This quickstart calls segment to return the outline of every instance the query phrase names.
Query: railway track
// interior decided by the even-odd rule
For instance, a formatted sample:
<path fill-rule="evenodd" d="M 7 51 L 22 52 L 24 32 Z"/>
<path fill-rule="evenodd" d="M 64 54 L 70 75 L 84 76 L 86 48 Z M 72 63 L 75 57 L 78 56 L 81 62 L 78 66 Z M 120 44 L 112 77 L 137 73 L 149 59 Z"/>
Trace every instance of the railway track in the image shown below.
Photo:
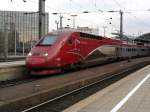
<path fill-rule="evenodd" d="M 10 84 L 10 83 L 4 86 L 4 90 L 2 87 L 2 94 L 1 98 L 5 98 L 9 103 L 9 100 L 7 100 L 7 96 L 9 99 L 9 97 L 14 96 L 16 97 L 10 101 L 12 104 L 5 104 L 0 107 L 0 111 L 7 112 L 8 112 L 9 109 L 11 112 L 21 112 L 19 111 L 26 112 L 33 112 L 37 111 L 38 112 L 42 112 L 45 110 L 45 112 L 59 112 L 73 104 L 85 98 L 85 97 L 72 96 L 72 94 L 76 94 L 75 95 L 83 89 L 88 90 L 87 92 L 83 92 L 84 96 L 88 96 L 102 89 L 100 88 L 92 90 L 91 89 L 91 93 L 86 95 L 85 93 L 88 93 L 89 89 L 87 88 L 95 88 L 97 87 L 93 86 L 98 84 L 98 87 L 105 85 L 103 88 L 107 86 L 109 81 L 107 82 L 110 78 L 110 82 L 114 82 L 113 80 L 118 80 L 122 73 L 124 78 L 126 72 L 126 74 L 127 74 L 145 65 L 149 64 L 148 60 L 144 58 L 142 61 L 138 59 L 139 60 L 129 61 L 131 62 L 126 61 L 105 65 L 107 66 L 95 67 L 86 69 L 82 69 L 76 72 L 73 71 L 69 72 L 63 74 L 37 78 L 38 77 L 33 77 L 33 79 L 21 80 L 16 81 L 15 84 Z M 10 89 L 15 90 L 18 95 L 17 91 L 23 90 L 24 92 L 19 95 L 21 96 L 15 96 L 16 95 L 14 91 L 13 94 L 6 94 L 6 98 L 5 97 L 5 94 L 9 88 L 9 86 L 13 86 Z M 72 99 L 66 100 L 67 99 L 65 98 L 70 96 L 70 94 Z M 36 86 L 37 84 L 38 86 L 36 89 L 32 87 Z M 115 73 L 119 71 L 123 71 L 117 74 Z M 104 75 L 108 77 L 100 77 Z M 112 78 L 116 77 L 117 75 L 117 79 Z M 16 102 L 21 102 L 20 101 L 24 103 L 18 103 Z M 49 97 L 50 99 L 46 101 Z M 30 102 L 28 103 L 26 105 L 26 102 Z M 41 104 L 38 103 L 44 102 Z M 81 87 L 82 85 L 82 88 L 78 88 Z M 45 109 L 48 109 L 48 111 L 46 110 Z M 110 77 L 107 76 L 112 76 Z M 40 79 L 42 78 L 43 80 Z M 6 107 L 8 106 L 9 108 Z"/>
<path fill-rule="evenodd" d="M 32 82 L 38 80 L 38 79 L 30 76 L 25 78 L 19 79 L 9 80 L 5 81 L 1 81 L 0 84 L 0 88 L 4 88 L 17 85 L 25 83 Z"/>
<path fill-rule="evenodd" d="M 115 74 L 111 76 L 106 78 L 90 84 L 85 86 L 72 91 L 64 94 L 60 96 L 54 98 L 42 103 L 26 109 L 20 112 L 58 112 L 62 111 L 68 107 L 87 97 L 108 86 L 124 77 L 144 66 L 146 65 L 144 64 L 139 64 L 141 65 L 137 65 L 132 68 L 130 68 Z M 17 110 L 16 112 L 18 112 Z"/>

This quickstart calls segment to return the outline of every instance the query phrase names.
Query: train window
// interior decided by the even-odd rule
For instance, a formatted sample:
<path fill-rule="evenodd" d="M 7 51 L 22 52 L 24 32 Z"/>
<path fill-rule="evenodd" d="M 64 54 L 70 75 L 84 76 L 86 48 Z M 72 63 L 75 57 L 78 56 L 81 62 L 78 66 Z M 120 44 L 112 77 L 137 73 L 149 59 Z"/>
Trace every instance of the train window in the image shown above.
<path fill-rule="evenodd" d="M 57 38 L 57 36 L 55 35 L 47 35 L 41 39 L 38 43 L 37 45 L 52 45 L 56 42 Z"/>

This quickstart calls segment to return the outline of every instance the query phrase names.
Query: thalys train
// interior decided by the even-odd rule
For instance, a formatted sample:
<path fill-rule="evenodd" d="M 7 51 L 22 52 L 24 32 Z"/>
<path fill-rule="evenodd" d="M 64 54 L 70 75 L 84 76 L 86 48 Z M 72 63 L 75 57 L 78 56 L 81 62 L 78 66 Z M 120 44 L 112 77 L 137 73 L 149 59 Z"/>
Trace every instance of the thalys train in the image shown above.
<path fill-rule="evenodd" d="M 117 39 L 113 39 L 95 35 L 85 33 L 76 31 L 57 31 L 49 33 L 40 39 L 38 43 L 34 46 L 28 55 L 26 59 L 26 65 L 30 72 L 34 75 L 41 75 L 52 74 L 64 71 L 73 68 L 75 68 L 83 66 L 88 66 L 100 63 L 111 60 L 122 59 L 137 57 L 146 56 L 150 55 L 150 45 L 146 45 L 143 43 L 136 42 L 132 43 L 125 40 Z"/>

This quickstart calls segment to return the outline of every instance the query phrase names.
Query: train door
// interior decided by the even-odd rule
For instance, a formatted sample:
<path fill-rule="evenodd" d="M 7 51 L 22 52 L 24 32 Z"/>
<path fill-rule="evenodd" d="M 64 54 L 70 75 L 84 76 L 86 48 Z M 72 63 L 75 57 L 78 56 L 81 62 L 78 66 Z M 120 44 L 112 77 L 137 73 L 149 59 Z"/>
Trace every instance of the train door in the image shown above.
<path fill-rule="evenodd" d="M 117 47 L 116 48 L 116 58 L 119 58 L 120 57 L 121 47 L 119 46 Z"/>

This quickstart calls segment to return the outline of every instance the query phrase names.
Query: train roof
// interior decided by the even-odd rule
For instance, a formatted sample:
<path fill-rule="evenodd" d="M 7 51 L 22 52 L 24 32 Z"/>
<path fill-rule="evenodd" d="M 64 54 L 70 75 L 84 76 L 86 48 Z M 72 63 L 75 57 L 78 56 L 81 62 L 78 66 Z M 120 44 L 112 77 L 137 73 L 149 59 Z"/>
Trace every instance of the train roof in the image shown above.
<path fill-rule="evenodd" d="M 76 33 L 80 33 L 80 36 L 81 34 L 84 38 L 86 36 L 87 37 L 91 37 L 95 38 L 93 37 L 98 38 L 105 38 L 102 36 L 89 33 L 82 32 L 78 30 L 72 29 L 61 29 L 63 30 L 58 30 L 51 32 L 47 33 L 50 34 L 67 34 Z"/>
<path fill-rule="evenodd" d="M 113 40 L 113 42 L 122 43 L 122 40 L 118 39 L 114 39 L 105 37 L 98 35 L 91 34 L 83 32 L 76 30 L 68 30 L 64 29 L 66 30 L 59 30 L 48 33 L 48 34 L 61 35 L 65 35 L 67 37 L 72 34 L 75 33 L 79 33 L 80 37 L 90 39 L 103 40 L 110 40 L 108 41 Z"/>

